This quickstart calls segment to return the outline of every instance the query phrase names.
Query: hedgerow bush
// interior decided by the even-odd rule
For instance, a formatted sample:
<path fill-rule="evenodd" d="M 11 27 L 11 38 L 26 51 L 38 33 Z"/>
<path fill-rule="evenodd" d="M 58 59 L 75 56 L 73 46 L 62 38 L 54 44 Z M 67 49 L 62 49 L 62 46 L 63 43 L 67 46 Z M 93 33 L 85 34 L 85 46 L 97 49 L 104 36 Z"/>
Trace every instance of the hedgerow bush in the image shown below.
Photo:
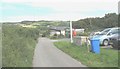
<path fill-rule="evenodd" d="M 2 65 L 4 67 L 31 67 L 32 65 L 33 56 L 34 52 L 34 49 L 36 45 L 37 39 L 39 35 L 39 33 L 37 29 L 29 28 L 25 28 L 18 26 L 20 25 L 7 24 L 3 24 L 2 29 L 3 27 L 2 32 L 3 30 L 2 37 L 2 62 L 3 60 Z"/>

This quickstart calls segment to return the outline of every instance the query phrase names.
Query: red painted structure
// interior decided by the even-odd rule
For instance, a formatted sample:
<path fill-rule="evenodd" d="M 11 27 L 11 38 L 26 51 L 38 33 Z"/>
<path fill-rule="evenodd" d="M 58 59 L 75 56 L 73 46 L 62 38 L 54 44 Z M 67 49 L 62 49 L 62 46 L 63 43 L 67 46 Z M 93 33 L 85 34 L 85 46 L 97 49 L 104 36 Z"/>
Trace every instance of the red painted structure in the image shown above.
<path fill-rule="evenodd" d="M 77 35 L 75 29 L 73 31 L 73 36 L 76 36 Z"/>

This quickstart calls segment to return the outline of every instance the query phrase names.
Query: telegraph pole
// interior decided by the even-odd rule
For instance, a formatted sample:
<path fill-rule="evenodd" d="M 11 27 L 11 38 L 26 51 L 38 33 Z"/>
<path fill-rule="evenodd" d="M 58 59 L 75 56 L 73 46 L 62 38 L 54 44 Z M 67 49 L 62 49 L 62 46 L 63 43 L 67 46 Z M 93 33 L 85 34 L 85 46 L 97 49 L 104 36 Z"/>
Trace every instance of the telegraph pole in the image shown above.
<path fill-rule="evenodd" d="M 73 43 L 73 39 L 72 30 L 72 21 L 70 21 L 70 32 L 71 38 L 70 36 L 71 40 L 71 43 Z"/>
<path fill-rule="evenodd" d="M 93 31 L 91 20 L 91 18 L 89 22 L 90 22 L 90 27 Z"/>

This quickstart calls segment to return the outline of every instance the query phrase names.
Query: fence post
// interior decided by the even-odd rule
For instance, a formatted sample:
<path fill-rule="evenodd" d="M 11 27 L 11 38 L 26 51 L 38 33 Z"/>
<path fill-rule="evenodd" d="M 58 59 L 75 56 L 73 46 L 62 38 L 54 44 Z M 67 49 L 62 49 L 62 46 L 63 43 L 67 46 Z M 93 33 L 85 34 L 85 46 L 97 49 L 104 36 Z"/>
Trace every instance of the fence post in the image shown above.
<path fill-rule="evenodd" d="M 86 38 L 87 49 L 89 53 L 90 52 L 89 41 L 87 37 Z"/>

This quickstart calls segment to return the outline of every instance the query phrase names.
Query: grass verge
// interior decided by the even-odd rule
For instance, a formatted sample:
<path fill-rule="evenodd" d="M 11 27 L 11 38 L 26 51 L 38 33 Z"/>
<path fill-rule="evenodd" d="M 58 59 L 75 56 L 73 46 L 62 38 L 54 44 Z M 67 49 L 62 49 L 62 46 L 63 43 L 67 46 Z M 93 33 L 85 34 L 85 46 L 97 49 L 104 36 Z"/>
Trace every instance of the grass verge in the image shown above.
<path fill-rule="evenodd" d="M 70 42 L 61 41 L 59 42 L 54 42 L 54 45 L 61 50 L 69 55 L 75 59 L 79 61 L 83 64 L 89 67 L 118 67 L 118 51 L 117 50 L 109 49 L 101 49 L 101 50 L 100 54 L 97 54 L 90 52 L 87 51 L 87 47 L 84 45 L 80 46 L 76 46 L 76 45 L 70 43 Z"/>

